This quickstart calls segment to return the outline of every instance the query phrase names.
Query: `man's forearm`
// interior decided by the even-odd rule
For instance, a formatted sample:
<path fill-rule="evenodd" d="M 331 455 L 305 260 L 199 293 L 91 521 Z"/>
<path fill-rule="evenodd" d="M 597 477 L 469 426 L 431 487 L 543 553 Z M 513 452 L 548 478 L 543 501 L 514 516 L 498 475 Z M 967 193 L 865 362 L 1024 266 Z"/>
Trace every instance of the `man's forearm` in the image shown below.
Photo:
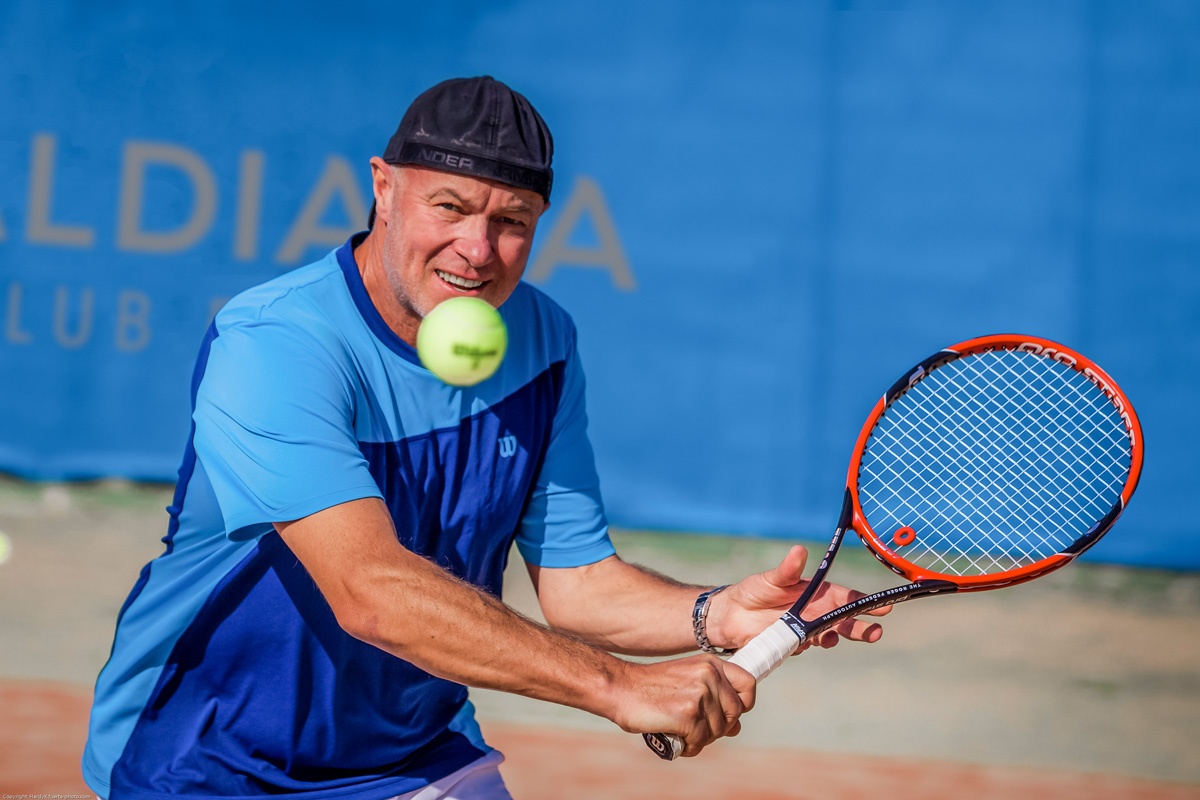
<path fill-rule="evenodd" d="M 346 626 L 351 634 L 410 662 L 435 675 L 471 686 L 498 690 L 577 707 L 606 717 L 611 715 L 606 703 L 617 675 L 627 664 L 568 634 L 554 631 L 529 620 L 487 593 L 452 576 L 433 563 L 417 556 L 398 574 L 382 574 L 364 584 L 363 591 L 374 591 L 375 598 L 363 602 L 362 608 L 374 608 L 370 618 Z"/>
<path fill-rule="evenodd" d="M 571 706 L 612 719 L 612 686 L 631 665 L 571 636 L 545 628 L 525 618 L 485 592 L 453 576 L 430 561 L 405 549 L 396 538 L 385 508 L 373 499 L 340 505 L 296 522 L 277 526 L 283 538 L 313 577 L 346 632 L 412 663 L 435 675 L 467 685 L 514 693 Z"/>
<path fill-rule="evenodd" d="M 538 590 L 540 603 L 548 622 L 557 629 L 570 632 L 612 652 L 648 656 L 672 655 L 697 650 L 692 623 L 692 612 L 697 595 L 708 587 L 685 584 L 614 556 L 594 564 L 571 569 L 528 568 Z M 718 647 L 725 643 L 713 642 Z"/>

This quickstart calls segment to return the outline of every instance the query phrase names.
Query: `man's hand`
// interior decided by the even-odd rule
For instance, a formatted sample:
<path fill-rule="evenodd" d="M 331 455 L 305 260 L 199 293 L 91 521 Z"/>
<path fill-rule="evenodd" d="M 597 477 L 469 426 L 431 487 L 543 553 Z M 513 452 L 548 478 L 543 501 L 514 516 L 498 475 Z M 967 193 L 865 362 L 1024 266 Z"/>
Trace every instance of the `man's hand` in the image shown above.
<path fill-rule="evenodd" d="M 697 756 L 704 747 L 721 737 L 737 735 L 741 730 L 740 716 L 754 706 L 756 684 L 750 673 L 711 655 L 700 655 L 685 658 L 647 664 L 623 662 L 622 674 L 614 682 L 612 720 L 626 731 L 634 733 L 674 733 L 684 741 L 683 757 Z"/>
<path fill-rule="evenodd" d="M 801 577 L 809 554 L 805 547 L 798 545 L 792 547 L 776 568 L 746 578 L 713 597 L 708 616 L 707 628 L 710 641 L 717 647 L 729 648 L 740 647 L 771 624 L 796 601 L 809 583 Z M 835 646 L 841 637 L 864 642 L 876 642 L 882 635 L 882 625 L 851 617 L 839 623 L 803 647 L 813 643 L 826 648 Z M 811 619 L 861 597 L 864 593 L 826 582 L 816 593 L 805 610 L 804 617 Z M 872 616 L 881 616 L 891 611 L 889 606 L 869 612 Z"/>

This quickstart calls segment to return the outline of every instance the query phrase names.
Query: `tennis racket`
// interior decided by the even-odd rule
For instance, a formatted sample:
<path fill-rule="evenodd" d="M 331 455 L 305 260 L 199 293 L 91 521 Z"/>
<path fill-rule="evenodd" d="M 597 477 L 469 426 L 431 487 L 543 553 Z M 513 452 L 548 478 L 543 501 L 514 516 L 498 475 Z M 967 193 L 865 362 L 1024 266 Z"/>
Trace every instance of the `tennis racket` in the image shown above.
<path fill-rule="evenodd" d="M 1040 577 L 1073 561 L 1112 527 L 1135 491 L 1143 461 L 1142 432 L 1133 407 L 1115 382 L 1091 360 L 1055 342 L 1030 336 L 994 335 L 968 340 L 930 356 L 900 378 L 875 405 L 860 432 L 850 462 L 841 515 L 828 550 L 802 595 L 784 615 L 729 659 L 760 681 L 803 644 L 848 617 L 914 598 L 1005 587 Z M 811 620 L 800 615 L 824 581 L 848 530 L 853 530 L 878 560 L 911 583 L 871 594 Z M 676 759 L 683 745 L 673 734 L 644 734 L 648 745 L 664 760 Z"/>

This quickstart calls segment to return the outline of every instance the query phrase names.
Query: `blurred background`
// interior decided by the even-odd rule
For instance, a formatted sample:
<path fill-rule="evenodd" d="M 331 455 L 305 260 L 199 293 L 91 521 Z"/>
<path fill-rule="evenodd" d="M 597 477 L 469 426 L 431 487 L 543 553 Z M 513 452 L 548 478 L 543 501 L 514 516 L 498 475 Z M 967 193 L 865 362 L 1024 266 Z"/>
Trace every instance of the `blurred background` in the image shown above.
<path fill-rule="evenodd" d="M 449 75 L 493 74 L 527 95 L 548 119 L 556 139 L 556 186 L 527 275 L 576 315 L 589 379 L 592 430 L 611 515 L 617 525 L 787 537 L 823 535 L 836 514 L 848 451 L 868 407 L 906 368 L 934 350 L 976 335 L 1016 330 L 1059 340 L 1090 355 L 1123 385 L 1143 418 L 1149 457 L 1138 501 L 1095 558 L 1134 564 L 1200 568 L 1200 528 L 1179 495 L 1197 487 L 1200 432 L 1187 422 L 1200 381 L 1200 7 L 1190 2 L 898 2 L 295 4 L 10 1 L 1 13 L 0 124 L 0 328 L 0 470 L 34 479 L 125 478 L 172 481 L 188 427 L 190 373 L 200 337 L 219 303 L 248 286 L 321 256 L 363 227 L 370 200 L 368 158 L 381 151 L 414 95 Z"/>
<path fill-rule="evenodd" d="M 189 378 L 200 339 L 215 309 L 238 291 L 319 257 L 364 227 L 370 200 L 368 158 L 381 152 L 410 100 L 445 77 L 490 73 L 529 97 L 555 132 L 555 190 L 526 275 L 576 317 L 588 379 L 591 431 L 611 521 L 622 529 L 707 533 L 720 549 L 826 537 L 836 521 L 849 451 L 867 410 L 905 369 L 932 351 L 979 334 L 1014 331 L 1056 339 L 1089 355 L 1120 382 L 1140 413 L 1148 448 L 1139 494 L 1115 531 L 1086 556 L 1093 566 L 1155 570 L 1166 606 L 1192 621 L 1191 581 L 1200 566 L 1200 523 L 1186 504 L 1200 489 L 1200 434 L 1192 423 L 1200 353 L 1200 5 L 1186 0 L 711 2 L 628 2 L 289 3 L 8 0 L 0 4 L 0 364 L 0 472 L 9 475 L 8 510 L 15 521 L 78 506 L 60 483 L 120 478 L 134 495 L 174 480 L 189 424 Z M 1197 662 L 1183 678 L 1195 712 Z M 13 533 L 31 539 L 41 522 Z"/>

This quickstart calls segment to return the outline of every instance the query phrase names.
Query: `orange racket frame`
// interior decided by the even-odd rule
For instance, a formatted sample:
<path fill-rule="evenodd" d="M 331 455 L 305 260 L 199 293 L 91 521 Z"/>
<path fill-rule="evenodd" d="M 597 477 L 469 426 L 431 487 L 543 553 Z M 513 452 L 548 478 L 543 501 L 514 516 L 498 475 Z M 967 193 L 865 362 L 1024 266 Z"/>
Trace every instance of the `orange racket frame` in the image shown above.
<path fill-rule="evenodd" d="M 997 349 L 1009 349 L 1034 353 L 1073 367 L 1099 387 L 1115 406 L 1130 438 L 1131 459 L 1129 475 L 1117 505 L 1071 548 L 1035 563 L 1005 572 L 953 578 L 960 591 L 974 591 L 1001 587 L 1030 580 L 1065 565 L 1091 546 L 1111 527 L 1131 498 L 1139 482 L 1143 460 L 1143 441 L 1140 423 L 1131 403 L 1115 381 L 1092 360 L 1065 346 L 1045 338 L 1021 335 L 997 334 L 970 339 L 947 348 L 925 360 L 897 382 L 883 395 L 869 414 L 858 436 L 848 470 L 847 487 L 851 503 L 849 524 L 872 553 L 892 570 L 914 581 L 945 578 L 941 575 L 907 561 L 898 548 L 889 542 L 895 532 L 876 532 L 867 520 L 859 499 L 857 487 L 862 458 L 871 435 L 878 421 L 892 403 L 938 366 L 956 359 Z"/>

